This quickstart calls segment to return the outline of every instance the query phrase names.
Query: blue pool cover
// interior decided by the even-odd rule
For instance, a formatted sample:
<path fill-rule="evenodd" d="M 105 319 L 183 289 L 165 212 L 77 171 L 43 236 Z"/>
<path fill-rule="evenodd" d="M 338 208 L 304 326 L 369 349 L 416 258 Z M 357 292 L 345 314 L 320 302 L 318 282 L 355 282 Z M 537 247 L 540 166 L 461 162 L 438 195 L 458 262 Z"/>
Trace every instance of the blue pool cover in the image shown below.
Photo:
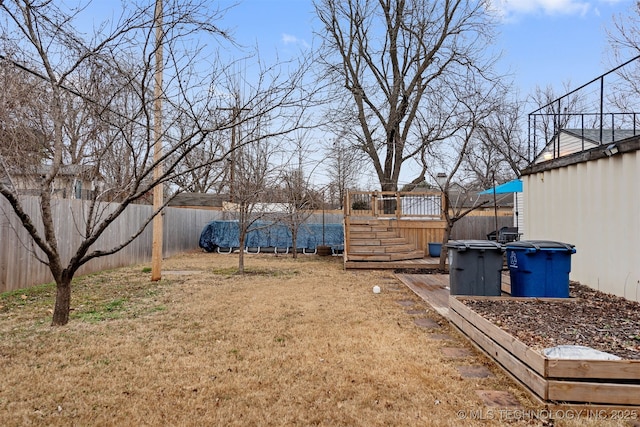
<path fill-rule="evenodd" d="M 291 231 L 285 224 L 259 221 L 251 225 L 251 229 L 246 238 L 245 247 L 265 247 L 288 248 L 293 247 Z M 216 220 L 207 224 L 202 231 L 199 242 L 199 246 L 208 252 L 212 252 L 219 248 L 230 248 L 239 247 L 239 232 L 238 221 L 228 221 Z M 311 250 L 323 244 L 323 224 L 303 224 L 298 228 L 297 247 Z M 324 243 L 334 249 L 342 249 L 344 240 L 343 224 L 324 224 Z"/>

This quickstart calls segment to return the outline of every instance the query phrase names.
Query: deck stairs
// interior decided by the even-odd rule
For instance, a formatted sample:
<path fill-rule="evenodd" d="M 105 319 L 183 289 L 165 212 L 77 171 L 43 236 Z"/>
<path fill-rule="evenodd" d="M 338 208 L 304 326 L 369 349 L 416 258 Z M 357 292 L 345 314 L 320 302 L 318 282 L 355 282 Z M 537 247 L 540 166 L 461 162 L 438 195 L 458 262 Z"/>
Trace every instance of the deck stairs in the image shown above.
<path fill-rule="evenodd" d="M 417 249 L 410 241 L 400 235 L 398 230 L 394 228 L 392 224 L 393 220 L 383 219 L 358 219 L 352 218 L 350 222 L 348 236 L 349 242 L 348 261 L 376 261 L 381 262 L 411 260 L 425 258 L 424 250 Z"/>

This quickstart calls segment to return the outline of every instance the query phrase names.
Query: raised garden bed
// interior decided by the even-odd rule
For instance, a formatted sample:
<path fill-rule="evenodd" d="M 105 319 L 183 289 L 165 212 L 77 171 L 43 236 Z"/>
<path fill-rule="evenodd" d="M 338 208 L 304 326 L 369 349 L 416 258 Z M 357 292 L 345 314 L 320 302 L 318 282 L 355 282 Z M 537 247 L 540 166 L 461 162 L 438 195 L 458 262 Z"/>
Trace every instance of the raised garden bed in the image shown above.
<path fill-rule="evenodd" d="M 580 304 L 580 299 L 538 299 L 528 298 L 449 296 L 449 314 L 451 322 L 511 374 L 515 378 L 542 400 L 551 403 L 567 403 L 621 406 L 640 406 L 640 360 L 629 359 L 612 361 L 588 360 L 548 359 L 538 348 L 533 348 L 485 318 L 466 305 L 464 301 L 499 300 L 522 301 L 533 303 L 537 301 L 560 301 L 564 304 Z"/>

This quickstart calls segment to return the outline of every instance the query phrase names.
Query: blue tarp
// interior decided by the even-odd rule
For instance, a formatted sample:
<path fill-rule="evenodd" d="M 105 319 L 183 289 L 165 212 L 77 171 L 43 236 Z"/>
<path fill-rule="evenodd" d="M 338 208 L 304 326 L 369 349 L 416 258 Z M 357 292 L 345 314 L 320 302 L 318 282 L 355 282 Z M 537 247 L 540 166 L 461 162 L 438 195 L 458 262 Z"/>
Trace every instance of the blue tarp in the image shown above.
<path fill-rule="evenodd" d="M 285 224 L 258 221 L 251 226 L 252 231 L 249 232 L 245 240 L 245 247 L 266 247 L 289 248 L 293 246 L 291 232 Z M 239 227 L 237 221 L 212 221 L 205 226 L 201 234 L 199 243 L 200 247 L 209 252 L 215 251 L 217 247 L 228 248 L 239 248 Z M 312 250 L 323 243 L 323 224 L 304 224 L 299 227 L 297 239 L 297 247 Z M 335 249 L 342 249 L 344 240 L 343 224 L 324 224 L 324 243 Z"/>

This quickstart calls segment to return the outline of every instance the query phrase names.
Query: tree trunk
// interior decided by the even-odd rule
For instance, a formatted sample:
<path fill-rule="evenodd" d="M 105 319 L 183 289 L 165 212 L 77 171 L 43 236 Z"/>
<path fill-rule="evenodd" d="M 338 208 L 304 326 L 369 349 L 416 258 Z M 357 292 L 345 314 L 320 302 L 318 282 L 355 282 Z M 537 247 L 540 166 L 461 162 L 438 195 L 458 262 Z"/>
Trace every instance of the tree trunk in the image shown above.
<path fill-rule="evenodd" d="M 440 256 L 439 263 L 439 269 L 444 270 L 445 268 L 446 262 L 448 255 L 448 249 L 446 245 L 450 238 L 452 229 L 455 222 L 452 218 L 449 211 L 450 207 L 449 190 L 449 182 L 447 181 L 445 185 L 442 189 L 443 195 L 443 204 L 441 214 L 444 219 L 446 223 L 444 231 L 443 239 Z"/>
<path fill-rule="evenodd" d="M 387 192 L 396 192 L 398 187 L 397 188 L 397 183 L 392 182 L 388 182 L 384 184 L 381 184 L 381 190 Z"/>
<path fill-rule="evenodd" d="M 442 243 L 440 256 L 439 261 L 439 270 L 445 270 L 446 262 L 448 254 L 448 249 L 446 245 L 450 238 L 452 225 L 447 224 L 444 230 L 444 234 Z"/>
<path fill-rule="evenodd" d="M 292 230 L 292 242 L 293 254 L 293 258 L 296 259 L 298 258 L 297 249 L 297 226 L 293 226 L 291 232 Z"/>
<path fill-rule="evenodd" d="M 239 256 L 238 273 L 240 274 L 244 274 L 244 256 L 245 236 L 245 232 L 243 227 L 240 228 L 239 243 Z"/>
<path fill-rule="evenodd" d="M 392 215 L 396 213 L 397 205 L 397 200 L 388 195 L 384 195 L 385 198 L 382 204 L 383 213 L 387 215 Z M 397 192 L 397 184 L 393 183 L 389 183 L 389 184 L 381 186 L 383 192 Z"/>
<path fill-rule="evenodd" d="M 69 319 L 71 296 L 71 279 L 64 278 L 58 282 L 57 281 L 55 306 L 53 315 L 52 326 L 63 326 L 68 323 Z"/>

